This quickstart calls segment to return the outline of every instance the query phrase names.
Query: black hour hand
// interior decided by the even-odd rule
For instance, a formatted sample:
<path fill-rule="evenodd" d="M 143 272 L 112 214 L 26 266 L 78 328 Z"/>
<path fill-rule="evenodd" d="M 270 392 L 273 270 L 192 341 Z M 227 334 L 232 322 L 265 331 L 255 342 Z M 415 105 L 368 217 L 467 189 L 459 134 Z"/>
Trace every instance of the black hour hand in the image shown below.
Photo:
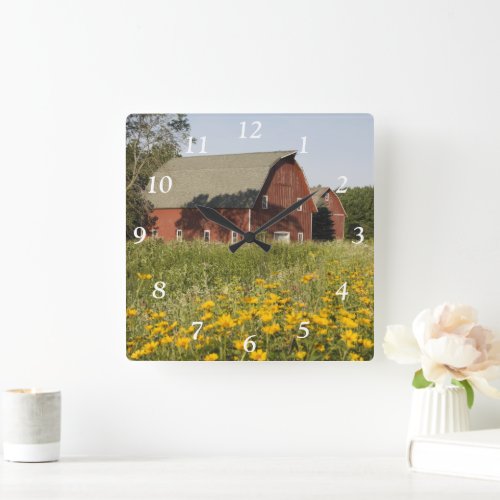
<path fill-rule="evenodd" d="M 246 234 L 232 222 L 226 218 L 213 208 L 201 205 L 196 205 L 196 207 L 202 214 L 205 218 L 219 225 L 224 228 L 235 232 L 243 236 Z"/>

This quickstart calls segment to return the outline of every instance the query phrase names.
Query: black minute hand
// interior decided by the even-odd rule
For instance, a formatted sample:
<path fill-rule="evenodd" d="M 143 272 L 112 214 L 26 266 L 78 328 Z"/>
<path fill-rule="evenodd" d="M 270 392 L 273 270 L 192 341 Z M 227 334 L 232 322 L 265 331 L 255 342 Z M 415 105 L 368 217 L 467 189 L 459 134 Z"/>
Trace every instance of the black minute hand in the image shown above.
<path fill-rule="evenodd" d="M 297 201 L 287 208 L 273 217 L 264 224 L 254 231 L 255 236 L 256 235 L 261 232 L 264 231 L 281 220 L 294 211 L 298 208 L 309 199 L 316 193 L 316 191 Z"/>

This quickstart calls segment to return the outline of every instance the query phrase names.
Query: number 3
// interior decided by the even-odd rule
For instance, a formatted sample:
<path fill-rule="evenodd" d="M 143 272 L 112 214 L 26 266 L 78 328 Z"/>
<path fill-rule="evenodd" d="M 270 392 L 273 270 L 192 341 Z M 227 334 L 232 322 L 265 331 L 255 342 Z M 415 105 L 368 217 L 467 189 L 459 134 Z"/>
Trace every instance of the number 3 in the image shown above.
<path fill-rule="evenodd" d="M 360 244 L 364 241 L 363 228 L 360 226 L 358 226 L 354 228 L 355 233 L 357 231 L 358 231 L 357 234 L 354 235 L 360 239 L 357 241 L 353 241 L 353 244 Z"/>

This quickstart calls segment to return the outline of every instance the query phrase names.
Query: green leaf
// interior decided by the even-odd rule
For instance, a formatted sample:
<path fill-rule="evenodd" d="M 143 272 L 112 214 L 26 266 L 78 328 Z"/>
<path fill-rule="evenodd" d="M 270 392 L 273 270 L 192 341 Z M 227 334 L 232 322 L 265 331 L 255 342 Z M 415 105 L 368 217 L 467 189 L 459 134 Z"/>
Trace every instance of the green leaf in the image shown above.
<path fill-rule="evenodd" d="M 454 379 L 452 379 L 452 384 L 453 384 L 457 386 L 461 386 L 465 389 L 467 398 L 467 405 L 469 409 L 472 408 L 474 401 L 474 393 L 473 388 L 470 383 L 466 380 L 461 380 L 461 381 Z"/>
<path fill-rule="evenodd" d="M 412 384 L 413 386 L 414 387 L 418 389 L 425 388 L 432 385 L 433 383 L 425 378 L 423 374 L 423 370 L 421 369 L 415 372 Z"/>

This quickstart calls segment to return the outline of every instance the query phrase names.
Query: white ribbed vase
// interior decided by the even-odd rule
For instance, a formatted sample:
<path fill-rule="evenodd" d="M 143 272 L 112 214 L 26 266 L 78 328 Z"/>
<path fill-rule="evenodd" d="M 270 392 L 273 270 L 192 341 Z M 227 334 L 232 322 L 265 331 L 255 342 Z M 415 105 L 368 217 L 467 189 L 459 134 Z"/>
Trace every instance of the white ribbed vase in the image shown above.
<path fill-rule="evenodd" d="M 465 389 L 458 386 L 451 385 L 447 386 L 439 386 L 413 390 L 410 419 L 408 433 L 408 440 L 419 435 L 431 435 L 452 432 L 468 431 L 470 427 L 466 393 Z"/>

